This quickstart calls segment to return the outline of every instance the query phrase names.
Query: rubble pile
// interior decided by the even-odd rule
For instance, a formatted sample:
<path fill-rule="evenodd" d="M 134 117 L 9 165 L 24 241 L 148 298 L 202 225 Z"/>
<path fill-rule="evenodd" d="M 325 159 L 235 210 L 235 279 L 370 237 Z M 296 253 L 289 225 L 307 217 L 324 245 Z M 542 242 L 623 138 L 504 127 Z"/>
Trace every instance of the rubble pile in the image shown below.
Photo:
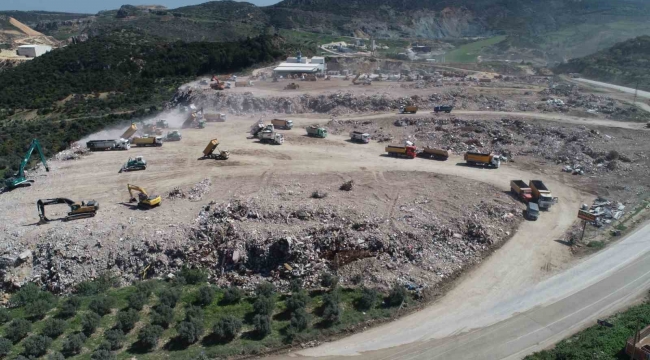
<path fill-rule="evenodd" d="M 617 201 L 612 201 L 598 196 L 594 201 L 592 205 L 583 204 L 580 210 L 586 211 L 592 214 L 596 217 L 596 220 L 590 223 L 598 228 L 611 224 L 615 220 L 619 220 L 625 213 L 625 205 Z"/>
<path fill-rule="evenodd" d="M 76 160 L 84 156 L 89 154 L 91 152 L 87 148 L 80 145 L 75 142 L 70 148 L 57 153 L 54 157 L 56 160 L 61 161 Z"/>
<path fill-rule="evenodd" d="M 206 178 L 192 187 L 189 191 L 187 196 L 189 200 L 194 201 L 198 201 L 202 199 L 204 195 L 208 193 L 210 190 L 211 182 L 210 180 Z"/>

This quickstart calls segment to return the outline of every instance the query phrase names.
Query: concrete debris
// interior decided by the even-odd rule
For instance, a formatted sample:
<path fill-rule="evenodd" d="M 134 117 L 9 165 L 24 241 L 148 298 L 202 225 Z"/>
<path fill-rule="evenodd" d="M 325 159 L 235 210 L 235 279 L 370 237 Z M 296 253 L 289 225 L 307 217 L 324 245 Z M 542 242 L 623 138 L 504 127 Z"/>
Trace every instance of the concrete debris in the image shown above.
<path fill-rule="evenodd" d="M 596 220 L 590 223 L 598 228 L 602 227 L 612 223 L 612 220 L 619 220 L 624 215 L 625 205 L 616 201 L 611 201 L 601 197 L 596 198 L 591 206 L 583 204 L 582 209 L 596 216 Z"/>
<path fill-rule="evenodd" d="M 74 143 L 70 148 L 62 151 L 58 153 L 54 156 L 56 160 L 63 161 L 76 160 L 91 153 L 86 147 L 83 147 L 77 143 Z"/>
<path fill-rule="evenodd" d="M 188 199 L 192 201 L 198 201 L 202 199 L 204 195 L 208 193 L 210 191 L 211 181 L 207 178 L 198 183 L 189 190 L 188 195 Z"/>

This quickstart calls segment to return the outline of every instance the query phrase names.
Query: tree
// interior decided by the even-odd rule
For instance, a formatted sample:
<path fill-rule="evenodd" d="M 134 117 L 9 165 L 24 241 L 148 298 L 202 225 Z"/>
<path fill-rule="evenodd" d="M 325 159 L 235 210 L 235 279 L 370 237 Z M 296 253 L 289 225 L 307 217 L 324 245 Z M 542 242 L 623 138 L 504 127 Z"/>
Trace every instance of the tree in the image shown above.
<path fill-rule="evenodd" d="M 5 337 L 10 340 L 14 343 L 16 343 L 23 339 L 31 330 L 32 323 L 26 320 L 18 318 L 13 320 L 7 327 L 5 330 Z"/>
<path fill-rule="evenodd" d="M 321 280 L 321 285 L 324 287 L 331 288 L 331 289 L 335 288 L 338 284 L 339 278 L 336 276 L 329 273 L 326 273 L 322 275 Z"/>
<path fill-rule="evenodd" d="M 111 308 L 113 304 L 113 299 L 103 295 L 95 297 L 91 300 L 88 306 L 89 310 L 101 316 L 107 315 L 111 312 Z"/>
<path fill-rule="evenodd" d="M 194 268 L 183 267 L 178 275 L 182 276 L 185 280 L 187 284 L 194 285 L 201 283 L 207 282 L 207 274 L 204 270 L 200 269 Z"/>
<path fill-rule="evenodd" d="M 76 313 L 81 305 L 81 299 L 76 296 L 71 296 L 63 303 L 59 311 L 58 316 L 65 319 L 73 317 Z"/>
<path fill-rule="evenodd" d="M 290 321 L 290 327 L 297 332 L 302 332 L 308 327 L 310 319 L 309 315 L 304 308 L 300 308 L 293 312 Z"/>
<path fill-rule="evenodd" d="M 285 301 L 287 309 L 293 312 L 294 311 L 300 309 L 304 309 L 309 301 L 309 297 L 305 291 L 301 290 L 293 293 L 292 296 Z"/>
<path fill-rule="evenodd" d="M 121 310 L 117 315 L 116 328 L 121 329 L 124 333 L 128 333 L 135 325 L 139 320 L 140 316 L 137 310 L 133 309 L 126 310 Z"/>
<path fill-rule="evenodd" d="M 112 276 L 108 274 L 103 274 L 96 279 L 84 281 L 78 284 L 75 289 L 77 294 L 85 296 L 96 295 L 105 293 L 109 289 L 114 286 L 117 282 L 117 278 Z"/>
<path fill-rule="evenodd" d="M 65 358 L 63 354 L 59 352 L 54 352 L 50 354 L 49 354 L 47 358 L 47 360 L 65 360 Z"/>
<path fill-rule="evenodd" d="M 114 360 L 116 359 L 115 355 L 110 352 L 109 350 L 103 349 L 96 349 L 91 355 L 91 360 Z"/>
<path fill-rule="evenodd" d="M 109 349 L 113 351 L 122 348 L 125 337 L 124 332 L 120 329 L 109 329 L 104 334 L 104 340 L 109 344 Z"/>
<path fill-rule="evenodd" d="M 151 324 L 158 325 L 166 329 L 173 321 L 174 314 L 173 313 L 173 309 L 167 305 L 160 304 L 154 307 L 153 311 L 150 316 L 151 316 Z"/>
<path fill-rule="evenodd" d="M 25 311 L 28 316 L 37 319 L 42 319 L 48 312 L 52 308 L 52 303 L 45 300 L 38 300 L 25 307 Z"/>
<path fill-rule="evenodd" d="M 4 308 L 0 308 L 0 325 L 4 324 L 11 320 L 11 315 L 8 310 L 9 309 Z"/>
<path fill-rule="evenodd" d="M 101 320 L 100 316 L 94 312 L 89 312 L 83 314 L 81 318 L 81 324 L 83 333 L 87 336 L 89 336 L 94 333 L 96 329 L 99 325 Z"/>
<path fill-rule="evenodd" d="M 209 286 L 204 286 L 199 289 L 197 296 L 197 303 L 202 306 L 206 306 L 212 303 L 212 302 L 214 298 L 214 290 Z"/>
<path fill-rule="evenodd" d="M 65 330 L 68 324 L 64 321 L 59 319 L 50 318 L 44 322 L 44 325 L 41 331 L 41 334 L 50 338 L 55 339 L 61 335 Z"/>
<path fill-rule="evenodd" d="M 202 321 L 204 318 L 204 313 L 202 309 L 202 308 L 195 306 L 188 306 L 185 312 L 185 318 L 186 320 L 197 319 Z"/>
<path fill-rule="evenodd" d="M 271 325 L 271 320 L 270 316 L 266 315 L 256 314 L 253 319 L 253 325 L 256 332 L 259 336 L 263 338 L 270 334 L 272 330 Z"/>
<path fill-rule="evenodd" d="M 23 354 L 29 357 L 39 357 L 46 354 L 47 350 L 52 342 L 53 341 L 49 337 L 38 335 L 33 335 L 26 339 L 23 344 L 24 348 Z"/>
<path fill-rule="evenodd" d="M 0 338 L 0 357 L 3 357 L 7 355 L 11 352 L 13 345 L 12 341 L 6 338 Z"/>
<path fill-rule="evenodd" d="M 20 290 L 14 294 L 11 298 L 11 302 L 13 306 L 23 307 L 27 305 L 30 305 L 37 301 L 42 300 L 51 304 L 53 304 L 57 301 L 54 295 L 46 291 L 42 291 L 40 287 L 33 283 L 29 283 L 23 286 L 22 286 Z"/>
<path fill-rule="evenodd" d="M 67 336 L 66 340 L 62 343 L 62 352 L 67 356 L 72 356 L 76 355 L 80 353 L 87 338 L 83 333 L 74 333 Z"/>
<path fill-rule="evenodd" d="M 138 291 L 137 291 L 133 293 L 128 297 L 128 304 L 129 308 L 134 309 L 138 311 L 142 310 L 144 306 L 147 302 L 149 297 L 145 294 Z"/>
<path fill-rule="evenodd" d="M 397 283 L 395 283 L 392 288 L 387 298 L 387 303 L 391 306 L 396 306 L 400 305 L 407 300 L 408 296 L 407 290 L 402 286 Z"/>
<path fill-rule="evenodd" d="M 140 331 L 138 335 L 138 340 L 142 347 L 148 350 L 155 348 L 157 345 L 158 341 L 164 330 L 161 326 L 155 325 L 145 325 Z"/>
<path fill-rule="evenodd" d="M 160 304 L 166 305 L 170 307 L 170 308 L 174 308 L 180 299 L 181 294 L 179 289 L 174 287 L 170 288 L 166 288 L 161 290 L 158 295 Z"/>
<path fill-rule="evenodd" d="M 239 303 L 239 302 L 243 297 L 243 291 L 237 287 L 231 286 L 225 290 L 222 300 L 226 303 L 229 304 L 234 304 Z"/>
<path fill-rule="evenodd" d="M 148 298 L 152 293 L 156 286 L 155 282 L 151 281 L 140 281 L 135 284 L 138 293 L 140 293 L 144 295 Z"/>
<path fill-rule="evenodd" d="M 234 339 L 241 330 L 243 325 L 241 320 L 231 315 L 226 315 L 218 320 L 213 327 L 213 331 L 214 335 L 220 339 L 228 341 Z"/>
<path fill-rule="evenodd" d="M 358 300 L 357 305 L 360 310 L 368 310 L 374 307 L 376 303 L 378 295 L 377 290 L 363 287 L 362 291 L 361 296 Z"/>
<path fill-rule="evenodd" d="M 182 342 L 186 344 L 192 344 L 198 341 L 203 333 L 204 329 L 203 321 L 199 319 L 194 318 L 190 319 L 187 319 L 179 323 L 176 328 L 178 335 L 178 339 Z"/>
<path fill-rule="evenodd" d="M 266 315 L 268 316 L 272 315 L 275 308 L 276 303 L 275 303 L 274 299 L 263 296 L 258 297 L 253 305 L 254 310 L 256 314 Z"/>
<path fill-rule="evenodd" d="M 301 291 L 303 287 L 303 283 L 302 279 L 298 278 L 297 278 L 290 280 L 289 288 L 292 293 L 295 293 Z"/>
<path fill-rule="evenodd" d="M 340 308 L 339 304 L 340 300 L 338 294 L 334 292 L 327 293 L 323 297 L 323 318 L 331 324 L 337 323 L 339 321 L 340 313 Z"/>
<path fill-rule="evenodd" d="M 265 297 L 269 297 L 273 296 L 275 292 L 275 288 L 274 285 L 269 282 L 260 282 L 256 287 L 256 288 L 255 292 L 258 297 L 262 296 Z"/>

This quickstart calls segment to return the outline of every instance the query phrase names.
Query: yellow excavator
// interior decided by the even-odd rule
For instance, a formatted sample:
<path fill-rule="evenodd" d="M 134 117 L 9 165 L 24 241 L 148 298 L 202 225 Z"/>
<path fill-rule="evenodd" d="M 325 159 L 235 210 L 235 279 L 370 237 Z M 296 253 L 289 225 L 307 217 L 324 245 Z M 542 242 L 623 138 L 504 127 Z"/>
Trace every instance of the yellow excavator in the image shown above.
<path fill-rule="evenodd" d="M 138 201 L 138 207 L 148 209 L 160 205 L 162 200 L 161 196 L 157 195 L 148 195 L 145 189 L 135 185 L 127 184 L 127 186 L 130 196 L 130 202 Z M 137 201 L 133 195 L 133 191 L 139 192 Z"/>
<path fill-rule="evenodd" d="M 37 206 L 39 213 L 40 223 L 46 223 L 50 221 L 45 215 L 45 206 L 59 204 L 66 204 L 70 207 L 70 211 L 63 220 L 65 221 L 84 218 L 93 217 L 95 216 L 99 206 L 98 202 L 94 200 L 79 203 L 65 198 L 56 198 L 52 199 L 41 199 L 37 201 Z"/>

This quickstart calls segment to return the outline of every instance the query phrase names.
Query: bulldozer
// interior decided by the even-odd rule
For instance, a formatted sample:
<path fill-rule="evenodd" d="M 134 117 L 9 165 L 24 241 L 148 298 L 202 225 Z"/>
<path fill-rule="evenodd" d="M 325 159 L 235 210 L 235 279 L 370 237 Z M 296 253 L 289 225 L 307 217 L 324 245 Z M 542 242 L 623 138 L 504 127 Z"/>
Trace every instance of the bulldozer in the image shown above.
<path fill-rule="evenodd" d="M 203 151 L 203 155 L 202 159 L 228 160 L 229 156 L 229 151 L 225 150 L 218 150 L 219 143 L 218 139 L 212 139 Z"/>
<path fill-rule="evenodd" d="M 149 195 L 144 188 L 135 185 L 127 184 L 127 188 L 130 194 L 130 198 L 129 202 L 138 202 L 137 207 L 144 209 L 149 209 L 154 207 L 160 205 L 162 199 L 160 195 Z M 133 195 L 133 191 L 139 192 L 137 201 Z"/>
<path fill-rule="evenodd" d="M 17 187 L 30 186 L 33 181 L 26 178 L 24 170 L 28 163 L 34 150 L 38 152 L 40 159 L 45 167 L 46 171 L 49 172 L 49 168 L 46 161 L 45 157 L 41 149 L 40 144 L 37 139 L 33 139 L 30 146 L 21 163 L 18 172 L 12 177 L 5 180 L 5 186 L 0 192 L 12 190 Z"/>
<path fill-rule="evenodd" d="M 295 83 L 291 83 L 287 85 L 286 85 L 284 89 L 287 90 L 295 90 L 299 89 L 299 85 Z"/>
<path fill-rule="evenodd" d="M 179 141 L 182 139 L 182 135 L 178 130 L 174 130 L 172 131 L 167 133 L 165 140 L 166 141 Z"/>
<path fill-rule="evenodd" d="M 123 172 L 132 171 L 146 170 L 147 164 L 146 160 L 141 156 L 138 156 L 134 158 L 129 158 L 128 160 L 123 166 L 120 170 L 119 173 Z"/>
<path fill-rule="evenodd" d="M 70 211 L 63 220 L 65 221 L 85 218 L 94 217 L 99 207 L 99 203 L 94 200 L 78 203 L 66 198 L 56 198 L 52 199 L 39 199 L 37 202 L 37 206 L 40 218 L 39 225 L 50 221 L 45 214 L 45 206 L 59 204 L 66 204 L 70 207 Z"/>

